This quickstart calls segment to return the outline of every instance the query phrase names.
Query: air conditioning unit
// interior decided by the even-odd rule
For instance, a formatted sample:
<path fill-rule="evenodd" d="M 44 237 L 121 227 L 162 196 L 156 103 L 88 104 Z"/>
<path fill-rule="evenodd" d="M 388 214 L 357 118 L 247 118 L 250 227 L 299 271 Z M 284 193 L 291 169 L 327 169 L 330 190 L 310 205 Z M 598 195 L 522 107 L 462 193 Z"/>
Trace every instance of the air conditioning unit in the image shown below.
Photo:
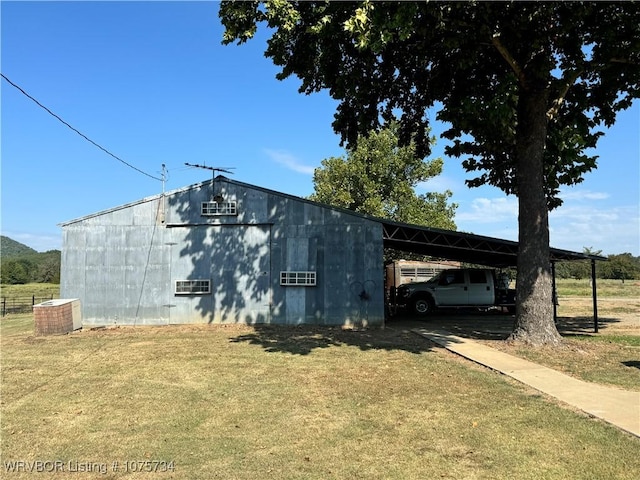
<path fill-rule="evenodd" d="M 53 335 L 69 333 L 82 327 L 81 305 L 79 299 L 54 299 L 33 306 L 35 335 Z"/>

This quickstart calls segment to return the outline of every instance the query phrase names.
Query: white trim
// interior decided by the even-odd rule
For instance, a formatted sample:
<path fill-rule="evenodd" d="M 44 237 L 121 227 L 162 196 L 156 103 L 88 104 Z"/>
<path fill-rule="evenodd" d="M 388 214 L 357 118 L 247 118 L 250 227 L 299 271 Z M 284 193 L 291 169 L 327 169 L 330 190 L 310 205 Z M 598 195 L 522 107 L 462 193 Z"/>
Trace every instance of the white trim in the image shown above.
<path fill-rule="evenodd" d="M 211 281 L 207 279 L 197 279 L 193 280 L 176 280 L 174 293 L 177 295 L 205 295 L 211 293 Z"/>
<path fill-rule="evenodd" d="M 287 286 L 316 286 L 316 271 L 280 271 L 280 285 Z"/>
<path fill-rule="evenodd" d="M 201 215 L 204 216 L 227 216 L 225 215 L 233 216 L 237 215 L 237 205 L 235 201 L 220 202 L 211 201 L 207 202 L 201 202 Z"/>

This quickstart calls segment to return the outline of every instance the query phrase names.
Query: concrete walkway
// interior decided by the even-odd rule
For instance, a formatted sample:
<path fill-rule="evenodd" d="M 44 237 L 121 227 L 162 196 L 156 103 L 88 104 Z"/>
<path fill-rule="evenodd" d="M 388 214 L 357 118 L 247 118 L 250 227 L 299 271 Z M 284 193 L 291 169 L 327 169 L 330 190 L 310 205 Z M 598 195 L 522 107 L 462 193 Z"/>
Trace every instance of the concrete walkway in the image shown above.
<path fill-rule="evenodd" d="M 538 365 L 502 352 L 475 341 L 456 336 L 445 330 L 418 328 L 412 331 L 468 359 L 509 376 L 544 393 L 552 396 L 589 414 L 612 424 L 640 438 L 640 392 L 633 392 L 581 381 L 552 369 Z"/>

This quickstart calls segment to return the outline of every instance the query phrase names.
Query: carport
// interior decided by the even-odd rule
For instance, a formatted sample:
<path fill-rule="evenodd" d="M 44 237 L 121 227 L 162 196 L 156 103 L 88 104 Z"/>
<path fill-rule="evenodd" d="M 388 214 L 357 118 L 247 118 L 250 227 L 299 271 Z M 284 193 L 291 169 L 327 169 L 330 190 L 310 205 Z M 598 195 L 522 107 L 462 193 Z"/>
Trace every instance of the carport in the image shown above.
<path fill-rule="evenodd" d="M 437 229 L 389 221 L 381 221 L 383 229 L 383 243 L 384 247 L 417 254 L 499 268 L 517 267 L 518 242 L 483 236 L 468 233 Z M 596 260 L 605 261 L 606 257 L 552 248 L 550 248 L 550 260 L 552 275 L 554 322 L 557 318 L 556 284 L 555 263 L 561 261 L 568 261 L 589 260 L 591 265 L 591 276 L 593 307 L 593 318 L 594 332 L 598 332 L 597 298 L 596 281 Z"/>

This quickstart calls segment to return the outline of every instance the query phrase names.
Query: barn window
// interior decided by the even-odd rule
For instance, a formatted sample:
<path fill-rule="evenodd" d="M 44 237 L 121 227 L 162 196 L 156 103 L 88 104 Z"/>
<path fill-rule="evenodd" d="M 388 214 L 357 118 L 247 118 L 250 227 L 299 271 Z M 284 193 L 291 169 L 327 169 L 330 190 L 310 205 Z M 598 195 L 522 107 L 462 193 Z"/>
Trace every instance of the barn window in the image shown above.
<path fill-rule="evenodd" d="M 237 207 L 235 201 L 221 202 L 211 201 L 209 202 L 202 202 L 201 207 L 201 212 L 202 216 L 214 216 L 233 215 L 237 215 Z"/>
<path fill-rule="evenodd" d="M 316 271 L 282 271 L 280 274 L 280 284 L 290 286 L 316 286 Z"/>
<path fill-rule="evenodd" d="M 198 279 L 200 280 L 177 280 L 175 287 L 175 295 L 198 295 L 209 294 L 211 290 L 210 287 L 210 280 Z"/>

